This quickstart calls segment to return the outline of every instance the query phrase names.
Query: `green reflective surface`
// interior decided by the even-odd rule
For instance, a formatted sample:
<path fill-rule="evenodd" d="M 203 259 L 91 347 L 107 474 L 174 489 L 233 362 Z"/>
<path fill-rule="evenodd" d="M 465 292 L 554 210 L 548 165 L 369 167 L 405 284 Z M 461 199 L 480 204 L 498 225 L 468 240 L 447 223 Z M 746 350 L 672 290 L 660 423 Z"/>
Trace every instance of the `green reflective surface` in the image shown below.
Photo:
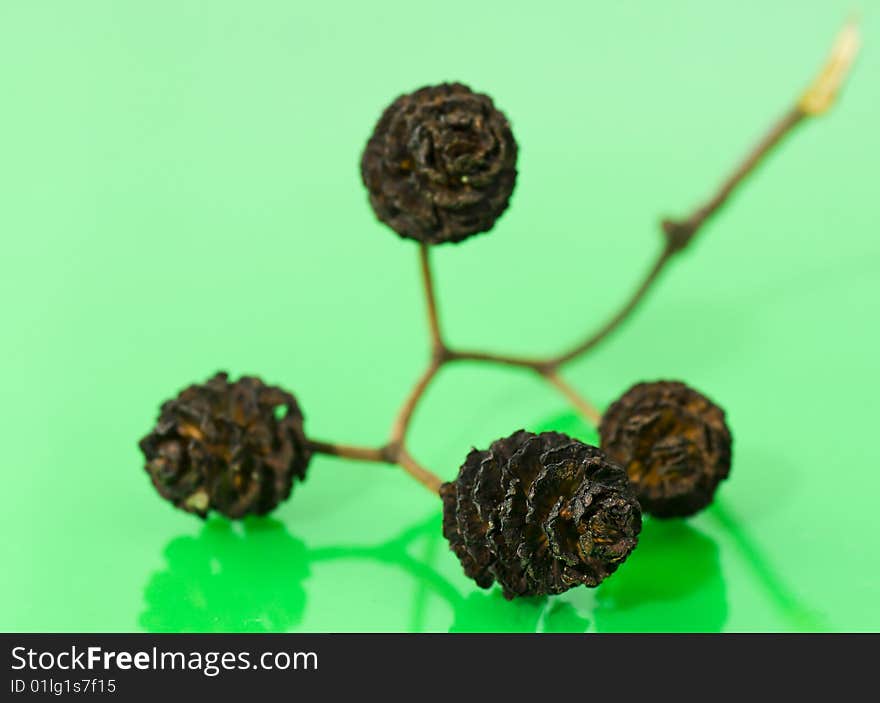
<path fill-rule="evenodd" d="M 521 149 L 514 202 L 492 233 L 435 252 L 443 324 L 453 344 L 528 354 L 556 351 L 611 314 L 655 255 L 658 215 L 684 213 L 706 195 L 804 85 L 851 6 L 850 0 L 805 6 L 802 2 L 545 3 L 529 8 L 499 2 L 387 3 L 79 2 L 7 1 L 0 4 L 0 233 L 0 306 L 3 334 L 0 630 L 285 631 L 827 631 L 880 629 L 877 442 L 880 287 L 880 129 L 880 3 L 862 2 L 865 49 L 839 108 L 795 133 L 668 271 L 638 313 L 594 354 L 566 369 L 566 378 L 603 408 L 636 380 L 678 377 L 725 406 L 735 439 L 733 472 L 712 509 L 686 522 L 646 521 L 640 547 L 599 589 L 575 589 L 558 598 L 510 602 L 467 581 L 440 534 L 440 502 L 395 468 L 316 457 L 306 482 L 269 518 L 233 524 L 215 518 L 203 523 L 163 503 L 149 486 L 135 442 L 150 428 L 162 400 L 221 369 L 256 374 L 296 392 L 314 438 L 378 445 L 425 359 L 426 335 L 414 248 L 374 222 L 358 177 L 359 153 L 381 110 L 397 93 L 455 78 L 490 93 L 510 118 Z M 519 428 L 556 429 L 596 441 L 556 393 L 526 372 L 462 364 L 443 370 L 414 418 L 412 451 L 445 478 L 453 477 L 466 452 Z"/>

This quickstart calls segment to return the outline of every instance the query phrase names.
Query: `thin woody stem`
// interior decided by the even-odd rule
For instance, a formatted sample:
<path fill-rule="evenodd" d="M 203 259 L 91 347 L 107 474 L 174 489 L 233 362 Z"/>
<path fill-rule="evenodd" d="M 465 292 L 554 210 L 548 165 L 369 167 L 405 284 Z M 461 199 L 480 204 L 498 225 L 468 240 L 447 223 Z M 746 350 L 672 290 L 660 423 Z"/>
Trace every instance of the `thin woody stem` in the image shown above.
<path fill-rule="evenodd" d="M 666 243 L 646 275 L 633 293 L 618 312 L 600 328 L 570 349 L 552 360 L 552 366 L 558 366 L 576 359 L 599 344 L 620 326 L 630 315 L 645 296 L 675 254 L 683 250 L 691 241 L 707 220 L 725 204 L 737 187 L 758 165 L 803 119 L 806 115 L 797 107 L 784 115 L 746 157 L 707 202 L 698 207 L 686 218 L 679 220 L 666 219 L 661 223 L 666 239 Z"/>
<path fill-rule="evenodd" d="M 684 248 L 708 219 L 722 208 L 734 191 L 768 154 L 808 116 L 798 105 L 786 113 L 764 136 L 756 146 L 720 186 L 714 195 L 705 203 L 694 210 L 687 218 L 680 220 L 667 219 L 662 222 L 662 227 L 667 237 L 667 245 L 673 253 Z"/>
<path fill-rule="evenodd" d="M 545 379 L 562 393 L 568 400 L 590 423 L 597 427 L 601 420 L 602 415 L 600 411 L 581 395 L 554 371 L 545 371 L 542 374 Z"/>
<path fill-rule="evenodd" d="M 569 401 L 589 422 L 598 427 L 601 417 L 601 412 L 589 401 L 563 380 L 557 372 L 558 361 L 550 359 L 542 359 L 508 356 L 478 352 L 450 350 L 449 361 L 467 361 L 484 362 L 526 368 L 537 373 L 549 383 L 560 391 Z"/>
<path fill-rule="evenodd" d="M 755 147 L 724 181 L 712 197 L 692 212 L 690 216 L 681 220 L 665 219 L 661 225 L 667 241 L 647 275 L 619 312 L 597 331 L 569 350 L 551 360 L 551 368 L 575 359 L 594 347 L 614 331 L 633 311 L 674 255 L 686 247 L 709 218 L 719 211 L 738 187 L 779 143 L 807 118 L 819 115 L 830 109 L 847 77 L 858 52 L 860 41 L 856 22 L 849 22 L 838 35 L 827 60 L 808 88 L 793 106 L 776 122 Z"/>
<path fill-rule="evenodd" d="M 620 310 L 600 328 L 568 351 L 550 360 L 548 364 L 549 368 L 556 368 L 584 354 L 597 345 L 618 327 L 635 309 L 645 296 L 667 264 L 673 253 L 666 246 L 657 257 L 646 275 L 633 293 Z"/>
<path fill-rule="evenodd" d="M 451 349 L 447 351 L 449 356 L 448 361 L 466 361 L 483 362 L 511 366 L 527 368 L 540 372 L 543 368 L 547 366 L 548 360 L 546 359 L 523 357 L 497 354 L 479 351 Z"/>
<path fill-rule="evenodd" d="M 437 373 L 443 362 L 434 359 L 418 379 L 410 393 L 405 400 L 394 421 L 389 436 L 389 446 L 402 444 L 406 434 L 414 412 L 418 403 L 431 381 Z"/>
<path fill-rule="evenodd" d="M 396 462 L 400 467 L 433 493 L 437 494 L 443 482 L 438 476 L 417 462 L 409 453 L 406 449 L 401 447 L 398 451 Z"/>
<path fill-rule="evenodd" d="M 405 447 L 405 438 L 415 410 L 430 383 L 443 364 L 449 360 L 447 347 L 442 342 L 428 245 L 421 244 L 420 249 L 420 263 L 432 351 L 431 361 L 426 369 L 418 378 L 397 414 L 390 430 L 388 443 L 379 449 L 314 441 L 310 443 L 312 449 L 320 453 L 360 460 L 396 464 L 434 493 L 438 493 L 442 480 L 415 460 Z"/>
<path fill-rule="evenodd" d="M 427 316 L 432 349 L 435 356 L 440 356 L 445 347 L 441 334 L 432 269 L 430 259 L 430 249 L 429 245 L 422 243 L 419 248 L 420 266 L 427 308 Z"/>
<path fill-rule="evenodd" d="M 666 219 L 661 224 L 666 237 L 666 242 L 643 279 L 621 308 L 603 325 L 569 350 L 556 356 L 543 359 L 518 357 L 479 351 L 449 351 L 450 360 L 468 360 L 531 368 L 541 373 L 554 370 L 591 350 L 618 328 L 632 313 L 643 299 L 676 253 L 684 249 L 708 219 L 724 205 L 736 188 L 759 164 L 768 153 L 808 115 L 797 107 L 787 113 L 767 134 L 723 183 L 712 197 L 704 204 L 695 209 L 691 215 L 681 220 Z"/>
<path fill-rule="evenodd" d="M 407 450 L 400 445 L 394 445 L 390 444 L 383 447 L 376 448 L 311 440 L 309 445 L 313 452 L 344 458 L 370 462 L 394 464 L 398 465 L 404 470 L 432 492 L 437 493 L 442 482 L 440 478 L 416 461 Z"/>
<path fill-rule="evenodd" d="M 388 458 L 385 448 L 376 448 L 342 444 L 310 440 L 309 445 L 313 452 L 344 458 L 354 459 L 364 461 L 386 463 L 388 462 Z"/>

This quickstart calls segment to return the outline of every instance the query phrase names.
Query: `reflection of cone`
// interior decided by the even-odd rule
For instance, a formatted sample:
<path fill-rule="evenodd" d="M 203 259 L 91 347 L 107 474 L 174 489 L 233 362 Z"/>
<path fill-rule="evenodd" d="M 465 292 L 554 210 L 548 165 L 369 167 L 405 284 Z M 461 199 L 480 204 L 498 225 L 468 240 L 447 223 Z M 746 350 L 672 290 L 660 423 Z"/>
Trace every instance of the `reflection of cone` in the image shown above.
<path fill-rule="evenodd" d="M 616 575 L 597 590 L 598 605 L 594 613 L 598 631 L 716 632 L 721 630 L 728 617 L 725 586 L 719 563 L 718 547 L 712 540 L 685 523 L 650 520 L 644 524 L 639 547 Z"/>
<path fill-rule="evenodd" d="M 499 591 L 495 589 L 492 593 L 474 592 L 454 602 L 454 619 L 449 632 L 585 632 L 588 628 L 589 620 L 580 616 L 572 604 L 556 599 L 543 597 L 521 598 L 511 602 L 504 599 Z"/>
<path fill-rule="evenodd" d="M 242 527 L 219 519 L 207 522 L 196 537 L 177 537 L 166 546 L 167 569 L 153 575 L 145 590 L 146 609 L 139 618 L 141 626 L 151 632 L 207 632 L 240 631 L 263 632 L 291 630 L 301 620 L 306 600 L 302 582 L 308 575 L 306 550 L 302 542 L 288 534 L 281 523 L 270 519 L 247 519 Z"/>
<path fill-rule="evenodd" d="M 497 588 L 490 593 L 474 591 L 454 604 L 454 619 L 449 632 L 535 632 L 547 598 L 523 598 L 512 601 L 505 600 Z"/>

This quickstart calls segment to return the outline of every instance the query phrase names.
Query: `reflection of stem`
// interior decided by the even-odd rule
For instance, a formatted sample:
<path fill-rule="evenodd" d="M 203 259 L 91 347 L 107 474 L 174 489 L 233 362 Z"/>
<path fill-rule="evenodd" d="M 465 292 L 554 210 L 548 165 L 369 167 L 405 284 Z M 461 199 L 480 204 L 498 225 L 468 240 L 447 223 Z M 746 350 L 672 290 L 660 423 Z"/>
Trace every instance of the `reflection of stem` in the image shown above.
<path fill-rule="evenodd" d="M 448 602 L 453 608 L 464 599 L 453 586 L 433 569 L 414 558 L 402 550 L 398 552 L 389 550 L 385 547 L 355 546 L 332 546 L 310 550 L 307 557 L 313 561 L 327 561 L 341 559 L 355 558 L 372 560 L 391 565 L 399 566 L 426 585 L 431 587 L 439 596 Z"/>
<path fill-rule="evenodd" d="M 436 592 L 453 605 L 462 599 L 459 593 L 433 569 L 404 553 L 393 555 L 384 553 L 381 548 L 363 547 L 330 547 L 309 551 L 309 557 L 315 561 L 342 558 L 363 558 L 400 566 L 424 583 L 431 585 Z"/>
<path fill-rule="evenodd" d="M 433 512 L 429 517 L 418 523 L 411 525 L 403 530 L 397 536 L 385 543 L 390 548 L 404 550 L 415 541 L 421 537 L 428 536 L 434 536 L 436 532 L 437 517 Z"/>
<path fill-rule="evenodd" d="M 776 606 L 785 618 L 798 630 L 827 631 L 829 627 L 822 617 L 804 603 L 800 599 L 781 578 L 757 546 L 741 527 L 720 501 L 716 499 L 709 512 L 730 536 L 757 578 L 767 590 Z"/>
<path fill-rule="evenodd" d="M 436 544 L 436 519 L 433 515 L 428 519 L 408 528 L 389 541 L 379 546 L 332 546 L 308 550 L 308 558 L 313 561 L 328 561 L 347 558 L 368 559 L 400 567 L 415 577 L 422 587 L 429 587 L 454 608 L 460 604 L 463 598 L 453 586 L 425 563 L 415 559 L 408 554 L 407 549 L 411 542 L 422 536 L 429 536 L 429 545 Z"/>

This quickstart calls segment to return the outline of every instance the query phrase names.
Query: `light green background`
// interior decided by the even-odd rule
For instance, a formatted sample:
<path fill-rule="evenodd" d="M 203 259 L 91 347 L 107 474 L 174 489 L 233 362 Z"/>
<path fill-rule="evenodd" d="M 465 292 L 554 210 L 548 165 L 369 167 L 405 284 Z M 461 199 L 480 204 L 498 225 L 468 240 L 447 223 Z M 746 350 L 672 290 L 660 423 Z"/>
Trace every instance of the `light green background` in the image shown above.
<path fill-rule="evenodd" d="M 616 575 L 597 590 L 577 589 L 555 599 L 510 603 L 469 583 L 440 535 L 439 502 L 395 468 L 316 457 L 307 480 L 271 519 L 239 525 L 194 519 L 159 500 L 148 483 L 135 442 L 151 427 L 161 400 L 221 369 L 260 375 L 297 393 L 313 437 L 378 445 L 427 354 L 415 248 L 374 221 L 357 173 L 360 152 L 382 108 L 399 93 L 454 78 L 490 93 L 510 118 L 522 152 L 513 204 L 492 233 L 435 252 L 443 321 L 453 343 L 523 353 L 553 352 L 602 321 L 628 292 L 659 246 L 657 216 L 682 214 L 698 202 L 792 100 L 821 62 L 852 2 L 472 2 L 260 2 L 3 0 L 0 7 L 0 308 L 2 315 L 0 627 L 5 630 L 575 630 L 879 630 L 878 440 L 880 269 L 880 24 L 877 1 L 862 2 L 865 49 L 838 110 L 798 131 L 667 273 L 637 315 L 596 353 L 567 369 L 567 379 L 603 407 L 638 379 L 682 378 L 725 405 L 735 437 L 735 467 L 714 508 L 686 523 L 646 523 L 642 544 Z M 444 370 L 414 420 L 412 449 L 447 479 L 468 451 L 522 426 L 594 437 L 551 389 L 525 372 L 461 364 Z"/>

